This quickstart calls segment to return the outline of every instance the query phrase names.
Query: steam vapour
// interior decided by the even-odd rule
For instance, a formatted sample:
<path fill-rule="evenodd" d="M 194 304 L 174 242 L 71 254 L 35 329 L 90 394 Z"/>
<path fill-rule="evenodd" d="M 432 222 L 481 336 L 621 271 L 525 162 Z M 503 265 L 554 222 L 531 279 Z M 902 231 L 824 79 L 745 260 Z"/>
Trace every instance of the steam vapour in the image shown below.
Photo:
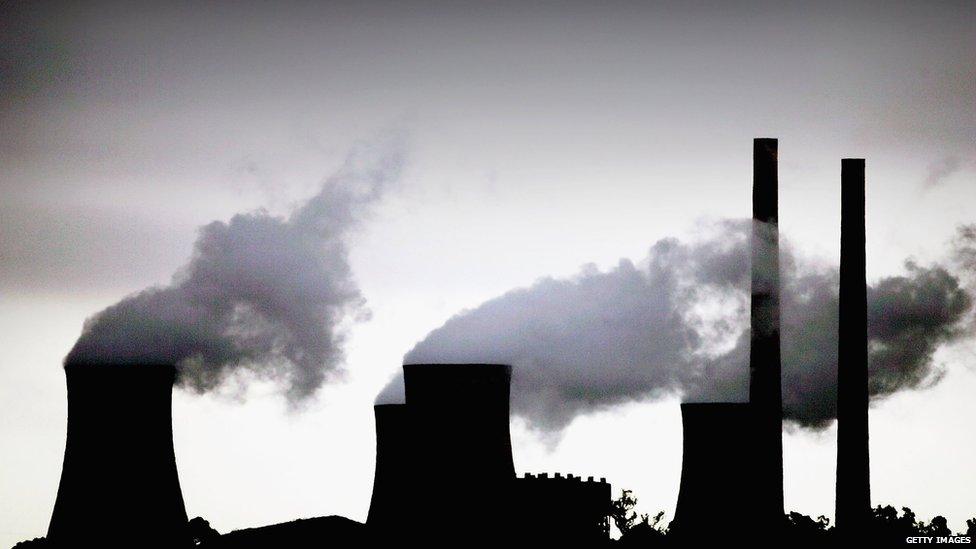
<path fill-rule="evenodd" d="M 718 222 L 718 234 L 688 244 L 670 238 L 656 242 L 639 267 L 626 260 L 604 273 L 589 265 L 571 279 L 543 278 L 528 288 L 516 289 L 459 314 L 428 335 L 405 356 L 405 363 L 499 362 L 513 364 L 513 410 L 537 429 L 556 433 L 578 415 L 623 403 L 675 394 L 692 401 L 747 401 L 748 393 L 750 246 L 751 220 Z M 940 373 L 931 360 L 938 346 L 961 335 L 961 322 L 973 301 L 955 276 L 941 266 L 924 267 L 909 261 L 904 275 L 881 279 L 868 289 L 870 389 L 874 399 L 938 381 Z M 781 252 L 781 304 L 784 412 L 787 419 L 804 427 L 823 428 L 836 416 L 836 378 L 838 277 L 836 269 L 801 261 L 786 242 Z M 396 401 L 402 380 L 394 379 L 377 400 Z"/>
<path fill-rule="evenodd" d="M 400 145 L 388 144 L 357 147 L 347 158 L 342 168 L 324 182 L 321 191 L 287 217 L 278 217 L 261 210 L 236 215 L 227 222 L 215 221 L 201 228 L 191 261 L 175 274 L 169 286 L 149 288 L 119 301 L 86 321 L 82 334 L 65 359 L 65 364 L 177 364 L 180 385 L 198 392 L 213 390 L 238 371 L 279 382 L 292 403 L 312 395 L 323 383 L 342 373 L 343 321 L 368 315 L 348 263 L 347 237 L 369 208 L 399 176 L 403 160 Z"/>

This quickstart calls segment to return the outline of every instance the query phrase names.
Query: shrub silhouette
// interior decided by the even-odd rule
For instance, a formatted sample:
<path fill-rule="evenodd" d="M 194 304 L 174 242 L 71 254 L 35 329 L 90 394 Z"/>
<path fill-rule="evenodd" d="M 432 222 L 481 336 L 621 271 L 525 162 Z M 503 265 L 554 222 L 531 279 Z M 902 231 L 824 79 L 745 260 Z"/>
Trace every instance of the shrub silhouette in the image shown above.
<path fill-rule="evenodd" d="M 13 549 L 47 549 L 51 546 L 47 542 L 46 538 L 41 537 L 39 538 L 35 538 L 31 540 L 23 541 L 18 543 L 13 546 Z"/>
<path fill-rule="evenodd" d="M 621 490 L 621 496 L 611 501 L 610 510 L 610 517 L 614 523 L 621 535 L 625 535 L 637 522 L 637 513 L 632 510 L 637 505 L 637 500 L 633 495 L 631 490 Z"/>
<path fill-rule="evenodd" d="M 204 546 L 208 543 L 213 542 L 220 537 L 219 532 L 211 527 L 209 521 L 198 516 L 188 522 L 188 528 L 192 542 L 194 546 Z"/>

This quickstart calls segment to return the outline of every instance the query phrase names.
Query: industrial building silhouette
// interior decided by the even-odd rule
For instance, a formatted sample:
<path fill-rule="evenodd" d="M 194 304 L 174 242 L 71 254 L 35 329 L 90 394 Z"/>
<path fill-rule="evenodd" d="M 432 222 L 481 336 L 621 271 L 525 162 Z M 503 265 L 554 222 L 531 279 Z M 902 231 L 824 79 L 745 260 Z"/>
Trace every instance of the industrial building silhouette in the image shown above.
<path fill-rule="evenodd" d="M 585 479 L 571 474 L 567 475 L 542 473 L 538 474 L 528 473 L 515 480 L 513 508 L 519 521 L 516 531 L 520 541 L 541 546 L 574 547 L 599 547 L 608 541 L 610 533 L 608 510 L 611 499 L 611 487 L 605 478 L 595 478 L 591 476 Z"/>
<path fill-rule="evenodd" d="M 303 547 L 328 538 L 344 544 L 354 539 L 397 546 L 474 546 L 527 542 L 552 546 L 599 546 L 609 540 L 610 485 L 606 480 L 548 473 L 516 476 L 509 428 L 511 366 L 496 364 L 408 364 L 403 367 L 406 403 L 375 405 L 376 465 L 372 496 L 365 526 L 334 516 L 234 532 L 205 545 L 215 547 Z M 65 370 L 68 392 L 67 442 L 61 479 L 46 541 L 52 547 L 189 547 L 191 543 L 173 450 L 171 396 L 176 371 L 173 365 L 67 364 Z M 682 403 L 683 446 L 680 490 L 668 540 L 680 544 L 727 538 L 729 532 L 742 528 L 731 511 L 747 500 L 752 531 L 774 537 L 783 525 L 782 412 L 779 307 L 777 140 L 764 138 L 754 140 L 753 229 L 749 403 Z M 864 212 L 864 160 L 845 159 L 842 163 L 842 217 L 836 513 L 839 532 L 851 539 L 865 533 L 870 515 Z M 105 516 L 112 516 L 111 536 L 106 532 Z"/>

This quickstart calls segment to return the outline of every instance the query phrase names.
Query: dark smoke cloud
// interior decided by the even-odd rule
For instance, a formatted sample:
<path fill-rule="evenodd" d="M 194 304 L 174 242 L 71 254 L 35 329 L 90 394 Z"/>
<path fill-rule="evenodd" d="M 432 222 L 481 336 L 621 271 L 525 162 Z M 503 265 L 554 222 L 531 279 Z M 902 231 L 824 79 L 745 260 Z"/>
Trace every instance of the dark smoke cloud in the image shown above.
<path fill-rule="evenodd" d="M 280 383 L 293 403 L 309 396 L 326 381 L 342 374 L 344 322 L 368 316 L 364 301 L 351 274 L 348 259 L 347 237 L 367 210 L 399 176 L 402 164 L 402 146 L 392 142 L 358 148 L 348 156 L 343 167 L 325 181 L 320 192 L 285 218 L 260 211 L 235 215 L 228 223 L 216 221 L 201 228 L 191 260 L 173 278 L 169 286 L 150 288 L 126 298 L 87 320 L 82 334 L 64 361 L 68 364 L 102 363 L 121 364 L 178 364 L 181 385 L 200 393 L 216 388 L 238 371 Z"/>
<path fill-rule="evenodd" d="M 572 279 L 544 278 L 528 288 L 515 290 L 455 316 L 424 339 L 405 356 L 405 363 L 498 362 L 514 364 L 512 408 L 535 428 L 556 433 L 576 416 L 622 403 L 676 395 L 695 401 L 744 401 L 748 399 L 750 221 L 726 221 L 717 224 L 718 233 L 690 243 L 668 238 L 655 243 L 640 267 L 624 260 L 606 273 L 589 266 Z M 882 279 L 869 288 L 871 394 L 877 399 L 899 390 L 920 387 L 939 379 L 931 357 L 939 345 L 960 335 L 959 322 L 972 303 L 956 277 L 940 266 L 924 267 L 908 262 L 905 275 Z M 838 280 L 836 269 L 801 260 L 785 242 L 781 254 L 784 405 L 786 418 L 804 427 L 824 427 L 835 417 Z M 396 401 L 402 380 L 395 380 L 380 394 L 379 401 Z"/>

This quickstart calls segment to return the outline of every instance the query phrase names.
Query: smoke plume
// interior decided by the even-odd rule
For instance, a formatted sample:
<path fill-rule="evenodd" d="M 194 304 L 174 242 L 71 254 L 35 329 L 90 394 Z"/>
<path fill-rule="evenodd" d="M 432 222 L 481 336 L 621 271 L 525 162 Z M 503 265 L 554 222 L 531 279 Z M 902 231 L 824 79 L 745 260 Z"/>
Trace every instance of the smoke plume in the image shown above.
<path fill-rule="evenodd" d="M 953 175 L 964 167 L 964 162 L 961 157 L 954 155 L 949 155 L 929 164 L 928 168 L 928 172 L 924 181 L 925 188 L 933 188 L 939 186 L 948 178 Z"/>
<path fill-rule="evenodd" d="M 976 224 L 961 225 L 957 230 L 957 234 L 953 242 L 954 252 L 954 259 L 963 271 L 969 273 L 970 277 L 969 282 L 976 282 L 976 264 Z"/>
<path fill-rule="evenodd" d="M 544 278 L 527 288 L 514 290 L 455 316 L 416 345 L 405 357 L 405 363 L 499 362 L 513 364 L 513 410 L 537 429 L 556 433 L 578 415 L 623 403 L 676 395 L 695 401 L 747 401 L 748 393 L 750 250 L 751 221 L 724 221 L 715 225 L 716 233 L 689 243 L 667 238 L 654 244 L 640 267 L 626 260 L 604 273 L 589 265 L 571 279 Z M 876 398 L 938 381 L 940 372 L 931 359 L 939 344 L 960 336 L 960 323 L 972 301 L 955 276 L 941 266 L 924 267 L 907 261 L 904 275 L 881 279 L 868 288 L 871 394 Z M 835 417 L 838 289 L 837 269 L 802 260 L 785 241 L 781 251 L 783 388 L 785 417 L 801 426 L 819 428 Z M 395 380 L 380 394 L 379 401 L 395 401 L 402 380 Z"/>
<path fill-rule="evenodd" d="M 263 210 L 236 215 L 227 222 L 215 221 L 201 228 L 190 262 L 177 272 L 168 286 L 149 288 L 120 301 L 87 320 L 81 336 L 65 359 L 65 364 L 176 364 L 180 370 L 179 383 L 199 393 L 216 388 L 239 371 L 280 383 L 293 404 L 311 395 L 326 381 L 342 374 L 344 322 L 369 315 L 349 268 L 347 238 L 369 208 L 400 175 L 403 148 L 393 143 L 359 147 L 350 154 L 339 171 L 325 180 L 320 192 L 286 217 L 274 216 Z"/>

